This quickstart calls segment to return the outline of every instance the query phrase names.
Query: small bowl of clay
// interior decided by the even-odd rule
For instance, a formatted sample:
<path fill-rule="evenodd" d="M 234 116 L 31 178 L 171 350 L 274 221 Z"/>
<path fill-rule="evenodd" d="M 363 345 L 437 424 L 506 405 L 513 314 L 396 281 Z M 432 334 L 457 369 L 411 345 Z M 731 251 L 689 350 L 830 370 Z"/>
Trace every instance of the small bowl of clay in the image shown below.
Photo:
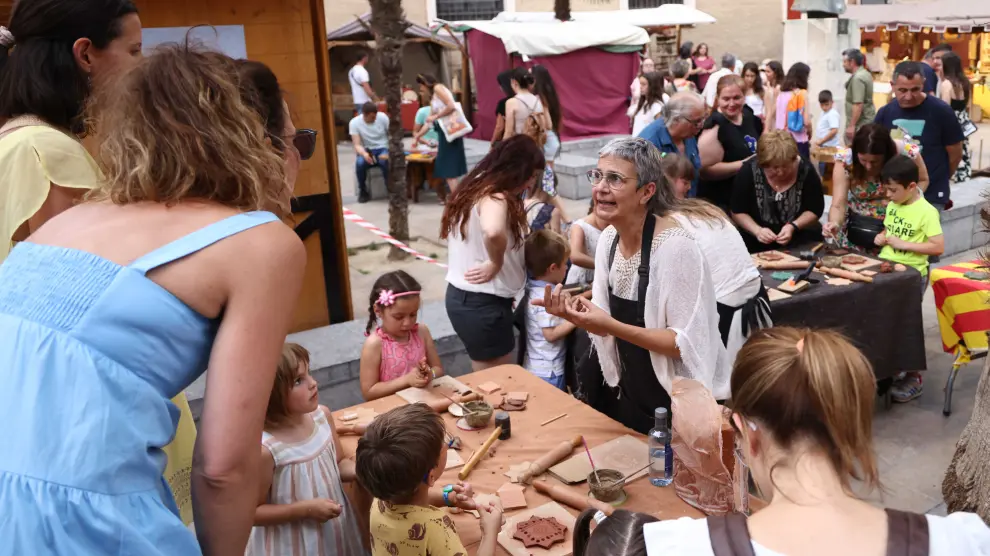
<path fill-rule="evenodd" d="M 611 503 L 621 499 L 624 493 L 623 488 L 625 484 L 625 475 L 619 471 L 611 469 L 600 469 L 596 472 L 593 472 L 588 475 L 587 479 L 592 495 L 598 500 L 602 502 Z"/>
<path fill-rule="evenodd" d="M 472 401 L 462 404 L 467 411 L 463 416 L 468 426 L 472 428 L 481 428 L 487 426 L 494 412 L 494 408 L 488 403 L 484 401 Z"/>

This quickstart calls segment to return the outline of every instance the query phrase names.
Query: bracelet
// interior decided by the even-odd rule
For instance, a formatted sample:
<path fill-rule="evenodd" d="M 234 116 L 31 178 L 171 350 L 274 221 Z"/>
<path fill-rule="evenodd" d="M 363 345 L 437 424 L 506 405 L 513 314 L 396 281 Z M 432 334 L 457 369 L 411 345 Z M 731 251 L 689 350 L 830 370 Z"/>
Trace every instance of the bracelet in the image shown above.
<path fill-rule="evenodd" d="M 445 506 L 450 507 L 455 507 L 455 503 L 452 503 L 449 497 L 454 491 L 454 485 L 446 485 L 442 490 L 442 494 Z"/>
<path fill-rule="evenodd" d="M 800 227 L 797 225 L 796 221 L 791 221 L 787 223 L 793 227 L 795 232 L 800 231 Z"/>

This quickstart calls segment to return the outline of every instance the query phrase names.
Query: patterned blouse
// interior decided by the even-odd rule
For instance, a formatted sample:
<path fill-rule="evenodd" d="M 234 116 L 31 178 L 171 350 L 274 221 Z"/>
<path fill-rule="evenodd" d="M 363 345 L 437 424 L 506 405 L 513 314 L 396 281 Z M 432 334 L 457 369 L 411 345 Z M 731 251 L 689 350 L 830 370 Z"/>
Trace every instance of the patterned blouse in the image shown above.
<path fill-rule="evenodd" d="M 429 506 L 398 505 L 376 499 L 372 505 L 370 520 L 371 544 L 373 556 L 466 556 L 467 552 L 458 535 L 452 520 L 443 509 Z"/>
<path fill-rule="evenodd" d="M 852 152 L 850 148 L 841 148 L 835 155 L 836 163 L 844 165 L 848 184 L 847 197 L 847 212 L 844 222 L 848 223 L 850 213 L 861 216 L 877 219 L 882 221 L 885 217 L 886 209 L 888 201 L 883 183 L 869 179 L 859 182 L 854 182 L 850 172 L 852 165 Z M 837 235 L 836 242 L 843 248 L 875 255 L 879 254 L 880 248 L 864 248 L 849 242 L 844 225 Z M 899 153 L 914 159 L 920 152 L 920 146 L 900 141 L 895 141 Z"/>

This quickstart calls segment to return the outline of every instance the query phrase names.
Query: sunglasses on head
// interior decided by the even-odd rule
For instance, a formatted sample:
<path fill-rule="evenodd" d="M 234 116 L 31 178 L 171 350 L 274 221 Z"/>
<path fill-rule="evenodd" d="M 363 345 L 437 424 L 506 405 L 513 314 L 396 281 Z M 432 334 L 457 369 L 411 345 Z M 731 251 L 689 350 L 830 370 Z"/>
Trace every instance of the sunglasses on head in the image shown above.
<path fill-rule="evenodd" d="M 301 160 L 309 160 L 314 154 L 316 146 L 317 131 L 312 129 L 298 129 L 294 135 L 286 138 L 298 152 Z"/>

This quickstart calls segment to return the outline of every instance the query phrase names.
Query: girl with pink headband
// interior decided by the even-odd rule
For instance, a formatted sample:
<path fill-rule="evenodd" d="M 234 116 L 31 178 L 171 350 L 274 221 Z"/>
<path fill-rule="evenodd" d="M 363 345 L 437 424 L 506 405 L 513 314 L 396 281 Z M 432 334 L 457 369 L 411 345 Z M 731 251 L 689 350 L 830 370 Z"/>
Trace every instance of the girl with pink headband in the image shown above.
<path fill-rule="evenodd" d="M 435 377 L 443 375 L 442 365 L 432 336 L 426 325 L 417 322 L 421 301 L 421 285 L 405 271 L 400 270 L 382 274 L 373 285 L 369 301 L 369 318 L 360 361 L 360 383 L 363 396 L 368 401 L 391 395 L 408 387 L 426 387 Z"/>

